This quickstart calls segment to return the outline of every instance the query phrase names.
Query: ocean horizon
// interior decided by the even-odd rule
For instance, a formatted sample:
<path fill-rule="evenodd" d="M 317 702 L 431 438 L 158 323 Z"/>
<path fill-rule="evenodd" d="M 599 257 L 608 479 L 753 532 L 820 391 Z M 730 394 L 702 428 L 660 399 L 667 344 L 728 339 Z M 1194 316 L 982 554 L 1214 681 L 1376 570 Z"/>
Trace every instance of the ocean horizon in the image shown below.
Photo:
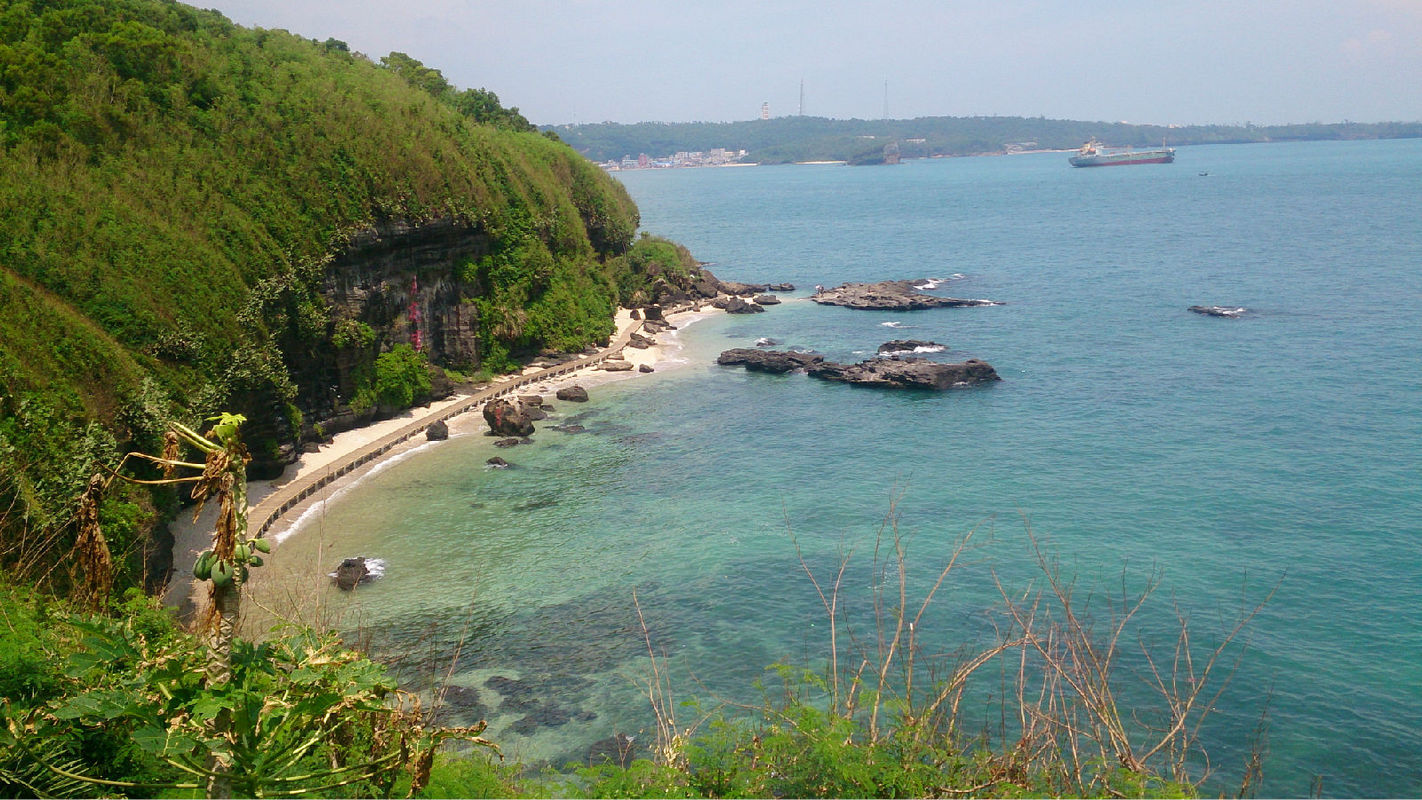
<path fill-rule="evenodd" d="M 399 654 L 412 686 L 444 679 L 461 688 L 458 719 L 488 718 L 490 736 L 514 759 L 560 766 L 617 733 L 649 737 L 654 719 L 638 682 L 650 676 L 649 648 L 666 662 L 677 698 L 753 705 L 773 663 L 823 668 L 829 625 L 808 571 L 823 582 L 847 558 L 844 623 L 864 635 L 872 629 L 876 542 L 897 531 L 907 545 L 911 592 L 923 594 L 965 536 L 972 546 L 936 596 L 923 624 L 935 653 L 966 654 L 991 644 L 1005 598 L 1042 586 L 1038 547 L 1104 620 L 1110 599 L 1155 593 L 1128 631 L 1122 706 L 1152 703 L 1140 649 L 1168 654 L 1183 618 L 1205 651 L 1245 612 L 1268 599 L 1219 667 L 1230 678 L 1199 738 L 1209 757 L 1205 794 L 1236 790 L 1252 748 L 1263 750 L 1263 795 L 1415 796 L 1422 792 L 1422 341 L 1422 140 L 1178 147 L 1176 163 L 1115 170 L 1072 170 L 1061 153 L 915 161 L 887 167 L 797 166 L 617 173 L 641 208 L 643 229 L 683 243 L 722 280 L 797 285 L 763 315 L 710 315 L 661 338 L 669 355 L 651 375 L 593 386 L 588 404 L 558 403 L 530 444 L 498 452 L 484 435 L 460 435 L 386 463 L 304 517 L 271 560 L 290 573 L 324 575 L 346 555 L 379 559 L 384 574 L 352 593 L 323 592 L 323 610 L 383 655 Z M 847 363 L 870 358 L 889 339 L 925 339 L 945 346 L 925 358 L 991 362 L 1002 382 L 946 392 L 889 392 L 715 365 L 717 353 L 765 338 Z M 806 299 L 814 284 L 929 278 L 936 294 L 1002 301 L 1001 306 L 882 313 L 821 306 Z M 989 735 L 1004 703 L 995 677 L 969 693 L 972 717 Z M 1237 319 L 1190 313 L 1195 304 L 1246 308 Z M 497 452 L 515 466 L 491 470 L 484 462 Z"/>

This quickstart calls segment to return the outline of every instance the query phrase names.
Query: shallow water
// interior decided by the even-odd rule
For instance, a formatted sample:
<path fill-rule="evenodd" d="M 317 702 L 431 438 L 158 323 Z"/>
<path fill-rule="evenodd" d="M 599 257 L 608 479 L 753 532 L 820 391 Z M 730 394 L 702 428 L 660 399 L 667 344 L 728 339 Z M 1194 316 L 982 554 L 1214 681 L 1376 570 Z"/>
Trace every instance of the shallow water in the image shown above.
<path fill-rule="evenodd" d="M 594 388 L 590 404 L 557 403 L 557 422 L 584 424 L 586 433 L 566 434 L 541 426 L 534 445 L 496 452 L 486 436 L 459 436 L 390 465 L 308 518 L 271 560 L 296 573 L 323 575 L 346 554 L 383 558 L 386 575 L 352 594 L 322 593 L 325 609 L 405 661 L 411 680 L 453 667 L 453 683 L 476 688 L 493 737 L 515 758 L 580 760 L 593 740 L 648 727 L 650 710 L 638 687 L 650 664 L 632 593 L 679 696 L 755 700 L 752 684 L 772 662 L 814 663 L 826 653 L 826 617 L 795 552 L 823 579 L 848 549 L 855 555 L 845 583 L 859 630 L 868 628 L 873 541 L 892 505 L 921 588 L 969 530 L 981 543 L 940 592 L 924 627 L 944 651 L 987 641 L 989 610 L 1002 604 L 996 581 L 1015 592 L 1041 576 L 1031 563 L 1029 529 L 1077 580 L 1078 596 L 1140 588 L 1157 571 L 1161 585 L 1132 635 L 1168 646 L 1180 607 L 1203 645 L 1277 585 L 1277 592 L 1248 630 L 1248 647 L 1202 739 L 1218 772 L 1209 792 L 1236 787 L 1251 737 L 1268 702 L 1264 794 L 1306 794 L 1317 774 L 1326 796 L 1422 794 L 1422 360 L 1422 141 L 1181 147 L 1176 164 L 1119 170 L 1070 170 L 1061 154 L 924 161 L 883 168 L 816 166 L 622 173 L 649 230 L 684 242 L 723 279 L 834 285 L 845 281 L 952 276 L 936 292 L 1006 301 L 1006 306 L 900 313 L 852 311 L 793 300 L 753 317 L 711 317 L 677 333 L 678 358 L 649 376 Z M 950 348 L 929 358 L 989 360 L 1005 380 L 993 386 L 936 394 L 882 392 L 714 366 L 715 354 L 766 336 L 838 359 L 861 360 L 890 338 L 930 339 Z M 1209 318 L 1185 311 L 1191 304 L 1247 306 L 1242 319 Z M 491 471 L 483 461 L 498 452 L 516 467 Z"/>

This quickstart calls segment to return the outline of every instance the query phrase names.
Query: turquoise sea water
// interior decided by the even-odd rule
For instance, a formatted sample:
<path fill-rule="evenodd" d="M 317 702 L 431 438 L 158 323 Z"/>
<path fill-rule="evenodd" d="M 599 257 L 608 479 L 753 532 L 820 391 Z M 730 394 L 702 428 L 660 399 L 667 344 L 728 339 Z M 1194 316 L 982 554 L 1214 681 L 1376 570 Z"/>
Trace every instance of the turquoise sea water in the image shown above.
<path fill-rule="evenodd" d="M 385 576 L 354 593 L 323 598 L 384 651 L 445 670 L 462 640 L 452 683 L 477 689 L 494 738 L 524 760 L 579 760 L 593 740 L 648 727 L 651 712 L 636 683 L 650 672 L 632 592 L 680 697 L 755 701 L 752 683 L 776 660 L 812 665 L 827 652 L 825 615 L 794 551 L 825 578 L 846 549 L 855 553 L 844 585 L 857 626 L 866 626 L 873 540 L 892 503 L 921 588 L 966 532 L 983 542 L 940 592 L 923 628 L 942 651 L 986 642 L 1001 585 L 1020 592 L 1035 580 L 1028 529 L 1076 580 L 1078 597 L 1139 589 L 1155 573 L 1161 584 L 1129 639 L 1168 647 L 1184 613 L 1201 647 L 1277 585 L 1277 592 L 1247 631 L 1248 646 L 1201 737 L 1216 771 L 1210 792 L 1234 788 L 1265 709 L 1264 795 L 1301 795 L 1321 780 L 1323 795 L 1422 795 L 1422 169 L 1422 141 L 1181 147 L 1175 165 L 1074 171 L 1060 154 L 924 161 L 879 168 L 815 166 L 621 173 L 650 231 L 684 242 L 723 279 L 797 284 L 787 303 L 750 317 L 710 317 L 678 331 L 676 359 L 649 376 L 594 387 L 588 405 L 558 404 L 556 422 L 584 424 L 581 435 L 541 429 L 534 445 L 501 452 L 516 468 L 486 470 L 493 449 L 485 436 L 459 436 L 388 465 L 315 515 L 277 550 L 288 568 L 327 571 L 345 554 L 383 559 Z M 987 359 L 1005 380 L 989 387 L 938 394 L 890 393 L 716 367 L 714 355 L 765 336 L 855 362 L 891 338 L 930 339 L 950 346 L 943 359 Z M 858 312 L 799 301 L 815 283 L 955 276 L 940 292 L 1005 301 L 1006 306 L 900 313 Z M 1191 304 L 1247 306 L 1243 319 L 1216 319 L 1187 312 Z M 974 700 L 985 720 L 997 719 L 995 674 Z"/>

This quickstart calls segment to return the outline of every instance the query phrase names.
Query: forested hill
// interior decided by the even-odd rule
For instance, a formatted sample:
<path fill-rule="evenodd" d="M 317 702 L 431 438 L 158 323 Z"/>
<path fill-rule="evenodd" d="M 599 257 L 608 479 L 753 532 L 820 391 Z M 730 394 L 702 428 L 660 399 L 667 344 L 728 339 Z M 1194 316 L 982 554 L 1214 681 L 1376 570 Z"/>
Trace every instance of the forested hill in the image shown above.
<path fill-rule="evenodd" d="M 1422 123 L 1356 123 L 1267 126 L 1164 126 L 1015 117 L 928 117 L 905 120 L 844 120 L 795 116 L 727 123 L 610 123 L 552 126 L 548 128 L 592 160 L 605 161 L 643 153 L 656 158 L 681 151 L 748 150 L 745 161 L 765 164 L 828 160 L 873 162 L 892 141 L 904 158 L 1002 153 L 1014 149 L 1072 149 L 1094 136 L 1110 146 L 1152 146 L 1280 141 L 1312 139 L 1422 138 Z"/>
<path fill-rule="evenodd" d="M 651 272 L 683 270 L 690 257 L 665 243 L 633 239 L 639 214 L 620 184 L 484 90 L 455 90 L 437 71 L 400 52 L 373 62 L 337 41 L 314 42 L 282 31 L 241 29 L 219 14 L 164 0 L 5 0 L 0 3 L 0 571 L 61 574 L 48 568 L 72 543 L 70 520 L 87 476 L 131 447 L 157 453 L 168 419 L 194 424 L 221 410 L 243 413 L 255 478 L 275 471 L 302 439 L 419 401 L 447 378 L 512 368 L 523 357 L 545 351 L 577 351 L 609 337 L 615 306 L 645 288 L 644 272 L 656 257 L 677 262 Z M 173 496 L 118 489 L 100 509 L 113 550 L 134 557 L 153 522 L 172 510 Z M 143 564 L 128 557 L 124 576 L 133 583 Z"/>

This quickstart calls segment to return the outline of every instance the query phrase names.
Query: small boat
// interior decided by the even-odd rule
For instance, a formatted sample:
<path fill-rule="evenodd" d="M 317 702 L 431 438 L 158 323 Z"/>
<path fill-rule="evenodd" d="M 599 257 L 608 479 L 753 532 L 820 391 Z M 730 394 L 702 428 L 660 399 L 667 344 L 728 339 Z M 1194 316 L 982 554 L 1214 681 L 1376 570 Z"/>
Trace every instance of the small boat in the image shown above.
<path fill-rule="evenodd" d="M 1145 164 L 1172 163 L 1175 157 L 1175 150 L 1171 148 L 1143 151 L 1133 151 L 1128 148 L 1110 151 L 1093 137 L 1081 147 L 1077 155 L 1070 158 L 1069 163 L 1074 167 L 1088 167 Z"/>

